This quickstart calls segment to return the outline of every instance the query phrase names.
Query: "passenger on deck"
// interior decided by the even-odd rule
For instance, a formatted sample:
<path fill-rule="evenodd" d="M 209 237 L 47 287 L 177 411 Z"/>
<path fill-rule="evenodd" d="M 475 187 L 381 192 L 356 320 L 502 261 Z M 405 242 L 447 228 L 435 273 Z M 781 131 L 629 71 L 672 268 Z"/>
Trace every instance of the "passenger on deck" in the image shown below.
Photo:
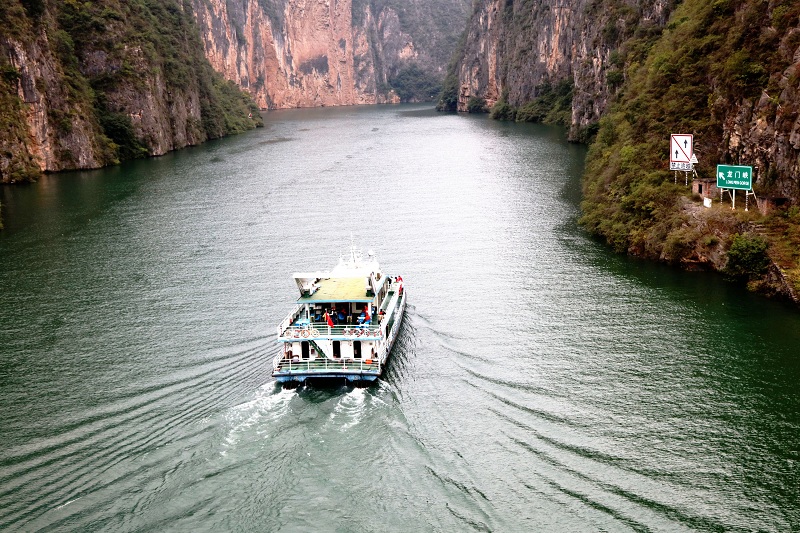
<path fill-rule="evenodd" d="M 371 317 L 369 311 L 369 307 L 365 306 L 358 320 L 359 324 L 366 328 L 370 323 L 371 325 Z"/>
<path fill-rule="evenodd" d="M 343 324 L 345 322 L 346 318 L 346 316 L 343 310 L 340 309 L 337 314 L 338 322 Z"/>

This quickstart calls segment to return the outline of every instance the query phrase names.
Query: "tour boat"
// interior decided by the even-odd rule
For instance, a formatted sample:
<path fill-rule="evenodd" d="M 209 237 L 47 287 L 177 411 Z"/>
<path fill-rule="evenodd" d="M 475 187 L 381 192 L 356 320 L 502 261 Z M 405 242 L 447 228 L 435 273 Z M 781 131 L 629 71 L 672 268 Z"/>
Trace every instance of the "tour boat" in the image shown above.
<path fill-rule="evenodd" d="M 343 379 L 352 382 L 368 382 L 376 380 L 383 372 L 403 319 L 406 305 L 406 297 L 402 278 L 383 275 L 373 252 L 368 252 L 367 260 L 353 245 L 348 257 L 340 257 L 339 264 L 329 272 L 297 273 L 293 276 L 300 292 L 296 305 L 276 329 L 281 352 L 273 360 L 273 375 L 280 383 Z"/>

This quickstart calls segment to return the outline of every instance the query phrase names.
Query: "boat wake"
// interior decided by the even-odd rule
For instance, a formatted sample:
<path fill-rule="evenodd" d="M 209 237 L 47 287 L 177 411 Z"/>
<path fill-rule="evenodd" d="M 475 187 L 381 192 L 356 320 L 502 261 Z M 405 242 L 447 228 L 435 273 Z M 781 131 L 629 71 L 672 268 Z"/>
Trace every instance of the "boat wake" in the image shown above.
<path fill-rule="evenodd" d="M 361 422 L 367 409 L 367 393 L 366 389 L 356 388 L 350 392 L 342 396 L 335 406 L 333 411 L 329 416 L 329 422 L 337 426 L 339 431 L 344 432 L 357 425 Z"/>
<path fill-rule="evenodd" d="M 291 400 L 296 396 L 294 391 L 281 388 L 277 390 L 271 382 L 261 387 L 256 394 L 256 398 L 232 408 L 225 418 L 229 428 L 227 434 L 223 440 L 223 449 L 219 452 L 224 457 L 229 449 L 235 447 L 240 440 L 242 435 L 254 430 L 260 438 L 269 437 L 271 422 L 277 421 L 289 413 Z"/>

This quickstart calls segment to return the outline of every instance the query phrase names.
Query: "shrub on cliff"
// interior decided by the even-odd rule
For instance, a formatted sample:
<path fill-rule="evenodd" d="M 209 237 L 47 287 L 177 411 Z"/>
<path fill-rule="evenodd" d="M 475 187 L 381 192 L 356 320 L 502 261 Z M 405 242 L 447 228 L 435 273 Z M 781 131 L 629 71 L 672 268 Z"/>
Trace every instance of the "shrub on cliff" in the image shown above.
<path fill-rule="evenodd" d="M 476 96 L 471 96 L 467 103 L 467 113 L 484 113 L 488 112 L 487 103 L 485 98 Z"/>
<path fill-rule="evenodd" d="M 5 57 L 0 57 L 0 133 L 0 183 L 34 181 L 40 174 L 40 170 L 32 154 L 23 148 L 28 140 L 30 133 L 24 118 L 26 110 L 26 105 L 18 95 L 18 84 L 20 77 L 19 71 L 12 65 L 8 63 Z"/>
<path fill-rule="evenodd" d="M 454 73 L 449 73 L 446 77 L 439 98 L 436 108 L 437 111 L 453 112 L 457 111 L 458 97 L 458 76 Z"/>
<path fill-rule="evenodd" d="M 517 110 L 507 102 L 505 96 L 497 100 L 490 110 L 490 118 L 498 120 L 509 121 L 515 121 Z"/>
<path fill-rule="evenodd" d="M 445 77 L 436 107 L 437 111 L 453 112 L 457 111 L 458 100 L 459 82 L 458 69 L 459 63 L 464 54 L 466 44 L 467 34 L 465 29 L 461 34 L 453 52 L 447 69 L 447 73 Z"/>
<path fill-rule="evenodd" d="M 100 123 L 105 133 L 117 146 L 117 152 L 119 160 L 126 160 L 145 157 L 149 155 L 147 148 L 143 145 L 137 137 L 129 114 L 114 112 L 106 112 L 99 114 Z"/>
<path fill-rule="evenodd" d="M 548 82 L 536 87 L 537 97 L 522 106 L 517 111 L 516 118 L 517 122 L 536 122 L 567 125 L 571 120 L 571 115 L 573 91 L 573 80 L 563 80 L 554 86 Z"/>
<path fill-rule="evenodd" d="M 402 102 L 423 101 L 429 101 L 436 97 L 441 91 L 442 87 L 434 74 L 421 68 L 418 64 L 414 63 L 400 69 L 397 74 L 388 80 L 389 86 L 396 91 Z"/>
<path fill-rule="evenodd" d="M 770 260 L 766 253 L 769 245 L 765 239 L 759 236 L 754 236 L 735 234 L 732 240 L 731 245 L 728 251 L 728 263 L 724 272 L 729 276 L 738 279 L 754 279 L 764 274 L 769 266 Z"/>

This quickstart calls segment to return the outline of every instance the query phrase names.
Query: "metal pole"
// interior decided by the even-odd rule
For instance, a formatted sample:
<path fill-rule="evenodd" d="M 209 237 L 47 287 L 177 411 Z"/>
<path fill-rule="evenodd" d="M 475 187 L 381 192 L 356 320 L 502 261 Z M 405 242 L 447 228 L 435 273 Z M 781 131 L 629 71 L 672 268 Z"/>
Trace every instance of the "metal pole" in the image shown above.
<path fill-rule="evenodd" d="M 746 192 L 746 199 L 745 212 L 749 211 L 748 210 L 749 198 L 749 192 Z"/>
<path fill-rule="evenodd" d="M 735 210 L 735 203 L 736 189 L 732 189 L 732 210 Z"/>
<path fill-rule="evenodd" d="M 685 177 L 685 186 L 688 187 L 688 182 L 689 172 L 684 171 Z"/>

